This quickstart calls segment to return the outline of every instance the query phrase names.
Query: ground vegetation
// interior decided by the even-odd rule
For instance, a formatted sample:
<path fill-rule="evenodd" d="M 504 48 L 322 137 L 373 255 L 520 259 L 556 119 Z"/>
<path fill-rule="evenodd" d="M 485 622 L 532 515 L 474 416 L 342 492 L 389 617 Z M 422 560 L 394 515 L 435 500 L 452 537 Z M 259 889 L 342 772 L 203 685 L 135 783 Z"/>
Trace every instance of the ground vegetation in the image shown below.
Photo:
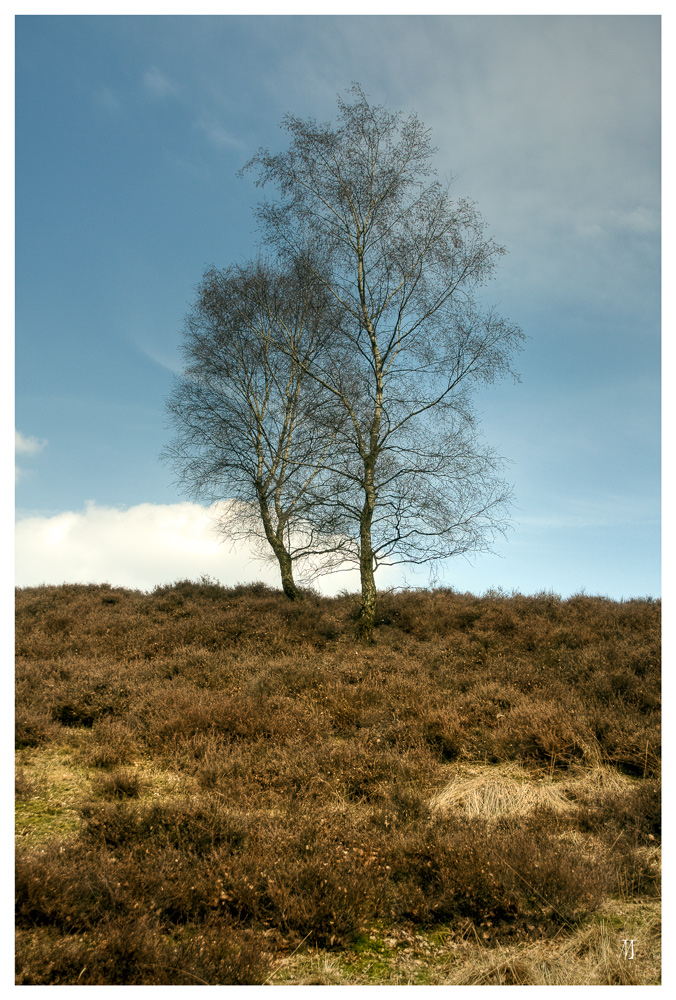
<path fill-rule="evenodd" d="M 444 589 L 379 594 L 376 646 L 363 646 L 353 635 L 360 596 L 321 597 L 308 590 L 298 603 L 260 584 L 226 588 L 206 579 L 158 587 L 151 594 L 91 584 L 17 590 L 16 746 L 16 983 L 25 985 L 296 984 L 643 984 L 660 982 L 660 603 L 649 599 L 613 601 L 598 597 L 489 593 L 479 597 Z"/>

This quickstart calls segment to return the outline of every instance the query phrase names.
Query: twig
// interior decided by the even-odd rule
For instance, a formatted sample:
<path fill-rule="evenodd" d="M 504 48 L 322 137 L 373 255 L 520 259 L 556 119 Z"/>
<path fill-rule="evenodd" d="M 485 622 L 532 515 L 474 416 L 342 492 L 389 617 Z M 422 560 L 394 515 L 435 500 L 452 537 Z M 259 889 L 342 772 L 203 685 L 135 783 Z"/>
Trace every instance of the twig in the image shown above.
<path fill-rule="evenodd" d="M 624 829 L 622 829 L 614 841 L 609 850 L 612 850 L 619 840 L 620 838 L 624 833 Z"/>
<path fill-rule="evenodd" d="M 473 922 L 472 921 L 471 926 L 471 927 L 474 933 L 476 940 L 480 947 L 484 948 L 486 947 L 484 943 L 480 940 L 475 926 Z"/>
<path fill-rule="evenodd" d="M 184 969 L 174 966 L 170 966 L 157 963 L 139 963 L 139 968 L 168 970 L 170 971 L 179 972 L 181 975 L 188 976 L 194 979 L 199 983 L 206 986 L 211 985 L 202 979 L 194 974 Z"/>
<path fill-rule="evenodd" d="M 291 954 L 282 959 L 272 971 L 268 977 L 264 982 L 263 985 L 267 985 L 275 974 L 279 971 L 280 968 L 292 958 L 308 938 L 312 932 L 310 931 L 300 942 Z"/>

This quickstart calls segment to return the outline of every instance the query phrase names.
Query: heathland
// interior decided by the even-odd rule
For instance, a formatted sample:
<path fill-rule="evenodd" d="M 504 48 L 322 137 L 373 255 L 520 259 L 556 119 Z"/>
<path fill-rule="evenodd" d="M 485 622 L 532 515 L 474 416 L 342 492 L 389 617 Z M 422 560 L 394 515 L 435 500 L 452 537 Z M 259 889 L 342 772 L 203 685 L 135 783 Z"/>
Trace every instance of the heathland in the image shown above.
<path fill-rule="evenodd" d="M 649 599 L 614 601 L 599 597 L 489 593 L 482 597 L 442 590 L 380 593 L 375 645 L 355 641 L 356 598 L 308 594 L 296 603 L 261 585 L 225 589 L 205 579 L 141 592 L 96 585 L 25 588 L 16 591 L 17 897 L 16 981 L 20 984 L 652 984 L 660 982 L 660 602 Z"/>

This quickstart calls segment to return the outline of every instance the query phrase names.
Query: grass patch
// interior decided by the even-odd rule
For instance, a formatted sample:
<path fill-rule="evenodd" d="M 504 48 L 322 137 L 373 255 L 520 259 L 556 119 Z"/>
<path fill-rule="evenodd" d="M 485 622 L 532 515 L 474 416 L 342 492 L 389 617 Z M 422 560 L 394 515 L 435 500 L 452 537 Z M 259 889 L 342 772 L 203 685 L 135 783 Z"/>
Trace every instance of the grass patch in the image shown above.
<path fill-rule="evenodd" d="M 15 807 L 15 832 L 18 845 L 25 847 L 62 839 L 82 830 L 82 805 L 93 797 L 106 799 L 143 798 L 153 801 L 175 795 L 182 779 L 176 774 L 154 768 L 151 761 L 135 762 L 135 767 L 102 772 L 98 767 L 85 766 L 80 762 L 83 756 L 79 742 L 75 748 L 67 745 L 54 748 L 46 747 L 23 749 L 17 753 Z"/>
<path fill-rule="evenodd" d="M 362 986 L 379 985 L 658 985 L 661 981 L 660 904 L 623 903 L 607 899 L 601 911 L 572 931 L 559 933 L 556 937 L 489 946 L 469 927 L 459 928 L 449 927 L 432 931 L 402 931 L 396 928 L 374 927 L 352 946 L 338 953 L 317 948 L 305 948 L 282 962 L 274 971 L 270 980 L 272 984 Z M 634 960 L 624 956 L 624 942 L 634 940 Z"/>
<path fill-rule="evenodd" d="M 81 825 L 76 803 L 87 788 L 87 774 L 83 769 L 73 765 L 68 752 L 49 749 L 39 750 L 35 749 L 20 754 L 16 771 L 17 794 L 15 804 L 15 828 L 18 841 L 25 846 L 55 839 L 59 840 L 75 833 Z"/>

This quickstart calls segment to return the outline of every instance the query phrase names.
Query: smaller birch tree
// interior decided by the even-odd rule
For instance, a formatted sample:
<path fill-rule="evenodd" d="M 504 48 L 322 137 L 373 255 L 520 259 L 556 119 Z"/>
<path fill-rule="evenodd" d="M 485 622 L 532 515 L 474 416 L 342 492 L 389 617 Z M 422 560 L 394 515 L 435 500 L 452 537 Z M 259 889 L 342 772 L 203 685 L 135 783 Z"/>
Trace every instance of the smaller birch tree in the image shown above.
<path fill-rule="evenodd" d="M 198 287 L 196 300 L 186 320 L 182 349 L 185 365 L 182 375 L 176 378 L 166 406 L 177 435 L 162 456 L 174 469 L 179 484 L 197 501 L 235 501 L 219 526 L 224 535 L 253 542 L 258 555 L 274 557 L 279 566 L 284 593 L 294 601 L 302 596 L 294 577 L 297 568 L 304 583 L 341 560 L 342 541 L 337 533 L 338 518 L 328 510 L 318 517 L 315 510 L 332 490 L 326 459 L 342 424 L 320 383 L 307 375 L 318 354 L 329 353 L 336 307 L 323 286 L 302 262 L 284 269 L 259 261 L 223 270 L 208 269 Z"/>

